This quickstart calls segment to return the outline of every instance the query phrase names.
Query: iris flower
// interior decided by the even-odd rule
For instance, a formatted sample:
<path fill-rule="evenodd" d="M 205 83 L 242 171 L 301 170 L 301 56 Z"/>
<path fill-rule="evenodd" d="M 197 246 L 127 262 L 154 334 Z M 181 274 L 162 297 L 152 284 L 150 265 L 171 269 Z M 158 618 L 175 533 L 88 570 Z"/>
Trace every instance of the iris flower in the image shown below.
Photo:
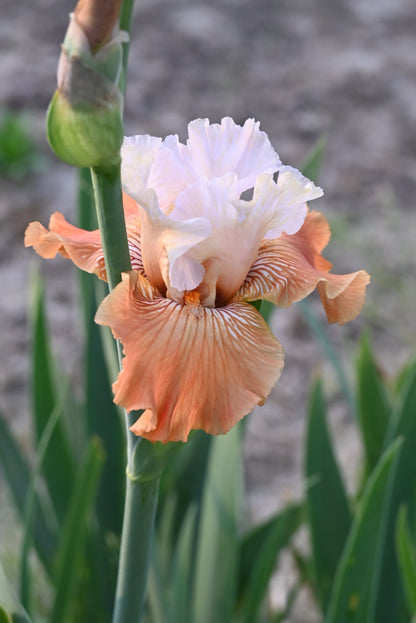
<path fill-rule="evenodd" d="M 211 434 L 224 434 L 257 405 L 264 403 L 281 374 L 284 363 L 283 349 L 251 302 L 263 299 L 285 308 L 317 289 L 329 321 L 342 324 L 357 316 L 363 305 L 369 276 L 364 270 L 345 275 L 330 274 L 331 264 L 320 254 L 330 238 L 330 229 L 322 213 L 309 210 L 306 203 L 323 195 L 321 190 L 294 168 L 283 165 L 258 123 L 249 118 L 241 127 L 228 118 L 211 126 L 206 118 L 190 122 L 188 143 L 182 144 L 175 135 L 164 140 L 146 135 L 126 138 L 122 148 L 122 175 L 125 217 L 132 269 L 101 303 L 96 315 L 97 323 L 109 326 L 125 348 L 122 369 L 113 386 L 115 402 L 129 410 L 144 410 L 132 428 L 133 432 L 152 441 L 185 441 L 192 429 L 202 429 Z M 49 231 L 38 222 L 29 224 L 24 241 L 46 259 L 59 254 L 70 258 L 79 268 L 107 279 L 99 231 L 80 230 L 69 223 L 57 212 L 50 218 Z"/>

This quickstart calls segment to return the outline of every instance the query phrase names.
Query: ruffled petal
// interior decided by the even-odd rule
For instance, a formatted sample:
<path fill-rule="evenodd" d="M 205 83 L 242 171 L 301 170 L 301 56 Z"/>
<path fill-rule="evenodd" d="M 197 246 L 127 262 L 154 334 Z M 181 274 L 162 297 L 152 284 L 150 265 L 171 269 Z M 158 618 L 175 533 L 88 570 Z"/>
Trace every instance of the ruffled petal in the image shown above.
<path fill-rule="evenodd" d="M 56 212 L 50 217 L 49 231 L 38 222 L 33 222 L 26 228 L 24 243 L 26 247 L 32 246 L 41 257 L 52 258 L 58 253 L 64 257 L 72 260 L 78 267 L 87 272 L 96 274 L 103 280 L 107 280 L 100 234 L 98 230 L 90 232 L 76 227 L 67 222 L 62 214 Z"/>
<path fill-rule="evenodd" d="M 237 173 L 239 193 L 253 187 L 257 176 L 262 173 L 274 173 L 279 169 L 281 162 L 278 155 L 273 148 L 266 134 L 259 129 L 259 123 L 249 118 L 242 127 L 238 125 L 229 117 L 224 117 L 219 124 L 209 124 L 208 119 L 198 119 L 191 122 L 188 126 L 189 139 L 185 150 L 180 151 L 184 164 L 194 179 L 204 176 L 210 179 L 223 176 L 229 173 Z"/>
<path fill-rule="evenodd" d="M 264 238 L 271 239 L 278 238 L 282 233 L 293 234 L 299 230 L 303 223 L 307 213 L 307 207 L 306 203 L 323 195 L 323 190 L 303 175 L 295 168 L 288 166 L 281 166 L 276 184 L 269 178 L 267 184 L 267 176 L 261 176 L 256 184 L 254 195 L 254 201 L 259 204 L 263 204 L 263 213 L 267 210 L 270 215 L 267 232 Z"/>
<path fill-rule="evenodd" d="M 284 171 L 277 184 L 273 180 L 272 175 L 267 173 L 257 176 L 253 199 L 249 201 L 239 199 L 238 181 L 236 173 L 213 179 L 202 178 L 197 182 L 187 187 L 177 199 L 170 217 L 184 221 L 194 216 L 203 216 L 209 219 L 212 226 L 212 234 L 188 251 L 187 257 L 203 264 L 206 270 L 203 281 L 204 305 L 219 306 L 226 304 L 240 287 L 257 255 L 261 242 L 270 230 L 279 235 L 283 232 L 293 233 L 301 228 L 307 212 L 306 198 L 311 199 L 323 193 L 293 168 L 284 167 Z"/>
<path fill-rule="evenodd" d="M 368 273 L 363 270 L 345 275 L 334 275 L 329 273 L 331 265 L 320 253 L 329 240 L 330 232 L 327 221 L 321 213 L 312 211 L 308 214 L 302 227 L 296 234 L 290 235 L 283 234 L 279 239 L 263 241 L 256 260 L 253 264 L 243 285 L 234 297 L 232 301 L 256 300 L 261 299 L 268 300 L 281 307 L 286 307 L 304 298 L 317 288 L 329 321 L 343 324 L 355 318 L 361 311 L 365 298 L 365 289 L 370 280 Z"/>
<path fill-rule="evenodd" d="M 204 268 L 200 263 L 188 255 L 188 251 L 209 235 L 212 229 L 209 220 L 204 217 L 199 217 L 181 220 L 173 219 L 165 214 L 160 209 L 155 192 L 149 188 L 137 194 L 140 201 L 139 208 L 141 216 L 141 249 L 145 273 L 152 283 L 163 293 L 167 292 L 167 296 L 176 300 L 181 300 L 183 291 L 194 289 L 202 280 L 204 273 Z"/>
<path fill-rule="evenodd" d="M 207 218 L 212 228 L 211 233 L 186 253 L 184 261 L 193 261 L 202 266 L 203 283 L 200 289 L 204 305 L 212 307 L 222 305 L 228 301 L 244 280 L 246 274 L 255 257 L 262 238 L 261 224 L 249 222 L 250 208 L 247 202 L 238 202 L 237 178 L 236 174 L 230 174 L 220 178 L 208 179 L 202 178 L 182 192 L 178 198 L 171 216 L 181 222 L 188 222 L 193 215 Z M 171 270 L 171 280 L 174 284 L 179 276 L 177 271 Z"/>
<path fill-rule="evenodd" d="M 188 181 L 188 174 L 181 161 L 172 150 L 168 149 L 161 139 L 147 135 L 129 137 L 125 137 L 121 151 L 122 160 L 121 171 L 123 188 L 126 193 L 137 200 L 141 189 L 152 188 L 156 193 L 161 210 L 165 213 L 169 212 L 177 195 L 186 185 Z"/>
<path fill-rule="evenodd" d="M 186 441 L 190 430 L 202 429 L 211 434 L 224 434 L 258 404 L 264 402 L 281 373 L 284 361 L 283 350 L 255 309 L 247 303 L 236 303 L 220 309 L 203 308 L 191 297 L 184 306 L 163 298 L 151 284 L 137 273 L 133 272 L 125 275 L 123 280 L 101 304 L 96 317 L 98 323 L 110 326 L 115 337 L 120 339 L 124 347 L 123 369 L 113 386 L 116 402 L 129 410 L 146 409 L 132 428 L 133 432 L 152 441 Z"/>
<path fill-rule="evenodd" d="M 104 257 L 99 230 L 89 231 L 78 228 L 68 223 L 62 214 L 56 212 L 51 216 L 48 230 L 39 222 L 31 222 L 25 232 L 24 243 L 26 247 L 32 246 L 41 257 L 49 259 L 55 257 L 57 253 L 72 260 L 80 269 L 90 273 L 94 273 L 103 280 L 107 280 Z M 136 202 L 124 193 L 123 202 L 130 255 L 133 269 L 145 275 L 141 254 L 141 229 L 138 206 Z"/>
<path fill-rule="evenodd" d="M 121 169 L 121 173 L 123 188 L 126 193 L 133 197 L 137 191 L 147 187 L 149 175 L 157 152 L 163 139 L 157 137 L 153 137 L 149 135 L 136 135 L 138 136 L 125 137 L 121 149 L 122 164 Z"/>

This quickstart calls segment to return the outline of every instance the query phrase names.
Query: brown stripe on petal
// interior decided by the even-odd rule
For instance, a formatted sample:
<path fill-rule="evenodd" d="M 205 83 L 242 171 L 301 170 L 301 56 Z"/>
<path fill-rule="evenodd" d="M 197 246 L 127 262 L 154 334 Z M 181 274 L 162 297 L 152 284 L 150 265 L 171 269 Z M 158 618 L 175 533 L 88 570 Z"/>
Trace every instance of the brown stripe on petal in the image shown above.
<path fill-rule="evenodd" d="M 290 235 L 285 234 L 274 240 L 264 240 L 259 250 L 258 255 L 240 289 L 233 298 L 234 301 L 251 301 L 261 299 L 267 300 L 281 307 L 287 307 L 309 295 L 317 287 L 329 321 L 342 324 L 356 317 L 361 311 L 365 298 L 365 290 L 370 278 L 366 271 L 360 271 L 346 275 L 336 275 L 328 272 L 332 266 L 320 253 L 329 240 L 330 231 L 326 219 L 319 212 L 309 212 L 303 226 L 296 234 Z"/>
<path fill-rule="evenodd" d="M 282 371 L 284 360 L 282 347 L 272 334 L 261 317 L 250 304 L 236 303 L 217 309 L 200 307 L 197 314 L 190 313 L 189 307 L 161 297 L 146 279 L 137 273 L 129 273 L 102 303 L 96 315 L 97 322 L 111 327 L 114 335 L 121 340 L 124 348 L 123 368 L 114 386 L 115 401 L 129 410 L 142 409 L 146 410 L 132 428 L 135 433 L 153 441 L 185 441 L 192 429 L 202 429 L 211 434 L 223 434 L 266 398 Z"/>

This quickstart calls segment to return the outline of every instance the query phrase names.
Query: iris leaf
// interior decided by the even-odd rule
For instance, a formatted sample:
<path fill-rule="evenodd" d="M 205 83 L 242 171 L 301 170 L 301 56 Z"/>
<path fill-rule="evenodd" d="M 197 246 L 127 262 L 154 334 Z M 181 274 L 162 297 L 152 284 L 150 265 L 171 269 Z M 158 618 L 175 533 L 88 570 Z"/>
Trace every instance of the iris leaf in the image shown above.
<path fill-rule="evenodd" d="M 27 496 L 32 470 L 10 431 L 4 416 L 0 413 L 0 462 L 4 470 L 5 475 L 18 510 L 23 518 Z M 34 543 L 42 563 L 49 574 L 52 570 L 52 563 L 56 541 L 56 534 L 45 506 L 42 495 L 38 495 L 34 505 L 32 526 Z"/>
<path fill-rule="evenodd" d="M 30 619 L 23 607 L 18 601 L 8 582 L 2 567 L 0 563 L 0 623 L 31 623 Z"/>
<path fill-rule="evenodd" d="M 74 598 L 77 586 L 82 576 L 82 559 L 95 497 L 104 459 L 104 455 L 101 442 L 97 439 L 92 439 L 89 445 L 86 458 L 77 476 L 77 480 L 70 500 L 57 555 L 56 581 L 55 579 L 56 593 L 50 623 L 61 623 L 67 620 L 74 607 Z"/>
<path fill-rule="evenodd" d="M 326 411 L 321 380 L 316 380 L 311 393 L 306 446 L 306 478 L 310 484 L 307 489 L 307 501 L 313 553 L 316 573 L 316 580 L 322 607 L 325 612 L 327 607 L 334 577 L 351 525 L 351 515 L 345 489 L 335 457 L 326 421 Z"/>
<path fill-rule="evenodd" d="M 236 597 L 236 590 L 238 543 L 238 524 L 242 494 L 241 435 L 242 427 L 237 425 L 225 435 L 214 437 L 211 443 L 207 475 L 205 483 L 202 505 L 201 523 L 198 536 L 196 558 L 194 592 L 192 623 L 230 623 Z"/>
<path fill-rule="evenodd" d="M 32 410 L 34 419 L 36 440 L 39 443 L 51 414 L 56 408 L 59 402 L 57 386 L 54 376 L 55 365 L 51 353 L 45 315 L 43 289 L 39 277 L 33 276 L 32 281 Z M 62 521 L 65 515 L 68 501 L 68 494 L 71 490 L 74 479 L 74 466 L 67 437 L 63 428 L 62 419 L 60 419 L 55 427 L 43 461 L 43 471 L 53 505 L 59 520 Z"/>
<path fill-rule="evenodd" d="M 370 474 L 382 453 L 388 428 L 392 406 L 379 370 L 376 365 L 368 338 L 365 335 L 361 341 L 359 354 L 357 362 L 358 384 L 358 418 L 365 450 L 366 475 Z"/>
<path fill-rule="evenodd" d="M 409 528 L 407 518 L 407 510 L 405 506 L 402 506 L 399 512 L 396 525 L 396 545 L 399 567 L 408 607 L 414 617 L 416 614 L 416 547 Z"/>
<path fill-rule="evenodd" d="M 386 529 L 391 500 L 395 470 L 400 448 L 399 439 L 387 449 L 368 481 L 358 508 L 355 514 L 354 520 L 335 578 L 325 623 L 390 623 L 398 620 L 387 615 L 376 615 L 375 611 L 380 589 L 379 580 L 382 567 L 382 560 L 386 539 Z"/>

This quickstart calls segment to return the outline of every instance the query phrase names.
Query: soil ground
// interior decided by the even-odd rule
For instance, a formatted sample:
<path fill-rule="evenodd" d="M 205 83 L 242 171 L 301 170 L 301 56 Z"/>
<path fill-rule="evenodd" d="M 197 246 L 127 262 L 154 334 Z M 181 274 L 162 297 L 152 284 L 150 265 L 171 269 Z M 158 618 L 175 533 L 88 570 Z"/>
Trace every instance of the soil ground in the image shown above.
<path fill-rule="evenodd" d="M 370 333 L 380 364 L 387 374 L 394 374 L 415 350 L 416 220 L 416 73 L 415 54 L 416 8 L 413 0 L 308 0 L 215 0 L 211 2 L 176 0 L 138 0 L 135 7 L 125 112 L 126 134 L 185 135 L 188 120 L 207 116 L 213 123 L 230 114 L 238 123 L 251 116 L 260 121 L 284 163 L 299 167 L 318 138 L 326 136 L 325 154 L 319 181 L 326 195 L 314 204 L 328 217 L 334 233 L 327 254 L 339 273 L 365 268 L 373 275 L 365 308 L 359 319 L 344 327 L 331 327 L 327 330 L 350 375 L 361 331 Z M 28 128 L 42 157 L 41 171 L 18 181 L 0 178 L 0 340 L 1 346 L 0 409 L 7 414 L 24 443 L 30 433 L 28 399 L 29 344 L 28 305 L 31 265 L 36 262 L 32 251 L 22 248 L 23 233 L 29 220 L 46 222 L 55 209 L 74 221 L 76 174 L 52 155 L 44 137 L 44 113 L 54 89 L 59 48 L 73 3 L 68 0 L 37 0 L 31 3 L 2 0 L 0 31 L 0 106 L 26 115 Z M 352 419 L 340 398 L 340 391 L 330 367 L 296 307 L 275 312 L 271 326 L 286 350 L 286 368 L 269 401 L 250 416 L 245 453 L 250 522 L 263 518 L 303 492 L 302 457 L 307 394 L 314 374 L 323 369 L 330 407 L 330 420 L 337 439 L 341 461 L 351 487 L 361 452 Z M 78 320 L 76 278 L 68 261 L 41 262 L 46 282 L 49 318 L 56 354 L 67 371 L 75 370 L 80 360 L 80 329 Z M 1 481 L 0 550 L 8 556 L 15 543 L 10 509 Z M 318 621 L 307 595 L 289 622 Z M 272 598 L 280 603 L 292 571 L 284 573 L 277 575 Z M 318 302 L 313 298 L 313 309 L 325 321 Z"/>

